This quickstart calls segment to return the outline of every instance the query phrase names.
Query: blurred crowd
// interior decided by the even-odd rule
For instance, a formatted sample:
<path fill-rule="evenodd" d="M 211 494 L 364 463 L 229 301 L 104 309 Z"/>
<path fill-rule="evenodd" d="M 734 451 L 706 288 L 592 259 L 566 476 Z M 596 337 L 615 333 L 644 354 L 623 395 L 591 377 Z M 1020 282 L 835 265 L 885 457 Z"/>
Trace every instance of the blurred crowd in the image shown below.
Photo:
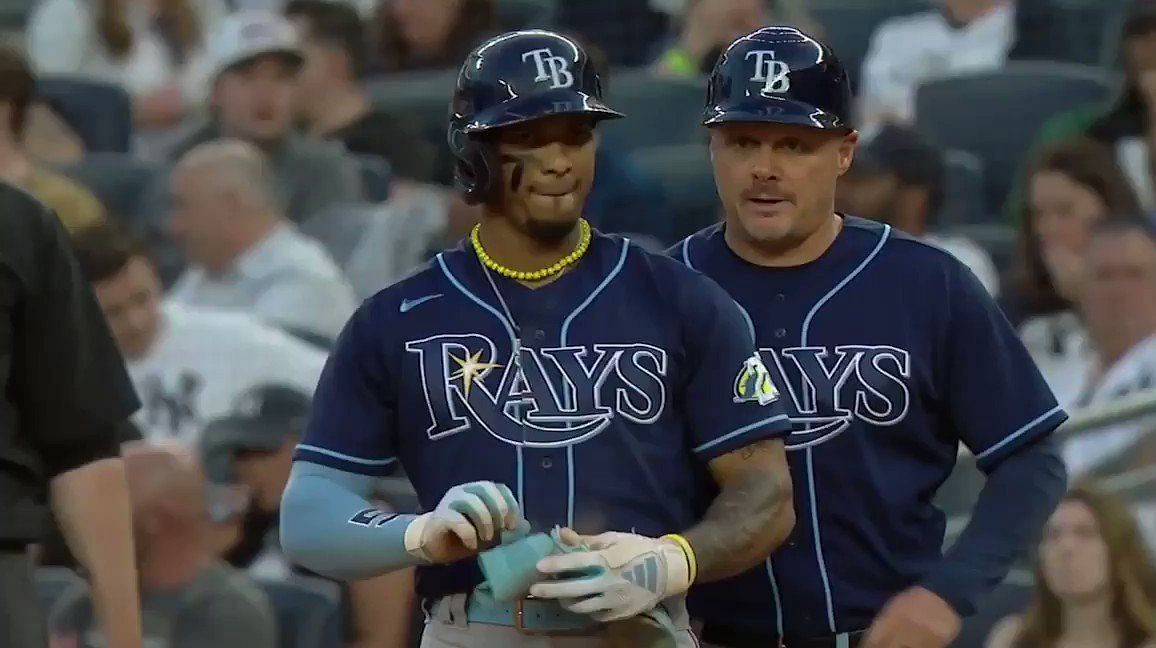
<path fill-rule="evenodd" d="M 70 232 L 83 271 L 92 284 L 143 403 L 123 441 L 137 532 L 146 635 L 172 638 L 163 645 L 202 647 L 204 627 L 236 627 L 236 646 L 405 646 L 416 641 L 420 621 L 409 572 L 340 587 L 288 565 L 277 549 L 278 508 L 298 437 L 328 348 L 358 303 L 459 241 L 478 215 L 455 194 L 444 136 L 453 75 L 468 51 L 494 32 L 548 26 L 582 41 L 596 56 L 614 106 L 626 106 L 625 128 L 602 130 L 587 218 L 596 226 L 660 249 L 719 218 L 703 132 L 694 120 L 704 94 L 703 76 L 727 42 L 762 25 L 788 22 L 828 40 L 852 72 L 863 139 L 851 170 L 838 184 L 839 210 L 891 224 L 946 249 L 968 266 L 1005 308 L 1062 404 L 1073 412 L 1098 408 L 1156 387 L 1156 87 L 1156 0 L 286 0 L 14 0 L 2 0 L 8 43 L 0 52 L 0 179 L 23 188 L 51 207 Z M 1156 543 L 1156 515 L 1146 504 L 1080 485 L 1055 512 L 1035 557 L 1034 582 L 964 645 L 1021 645 L 1140 646 L 1156 641 L 1156 583 L 1146 548 Z M 1156 466 L 1156 417 L 1143 417 L 1065 438 L 1065 457 L 1075 481 L 1131 474 Z M 42 546 L 43 593 L 57 646 L 102 646 L 83 580 L 57 537 Z M 381 506 L 407 511 L 416 505 L 402 475 L 380 493 Z"/>

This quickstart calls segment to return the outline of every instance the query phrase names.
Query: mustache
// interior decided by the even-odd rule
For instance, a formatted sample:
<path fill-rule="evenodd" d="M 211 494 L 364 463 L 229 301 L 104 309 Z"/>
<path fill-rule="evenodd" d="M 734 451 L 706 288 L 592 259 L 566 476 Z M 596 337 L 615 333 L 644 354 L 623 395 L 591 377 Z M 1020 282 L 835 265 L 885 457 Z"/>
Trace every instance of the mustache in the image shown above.
<path fill-rule="evenodd" d="M 795 194 L 778 185 L 767 183 L 763 183 L 753 185 L 742 191 L 740 195 L 742 199 L 747 200 L 762 198 L 773 198 L 790 202 L 795 202 Z"/>

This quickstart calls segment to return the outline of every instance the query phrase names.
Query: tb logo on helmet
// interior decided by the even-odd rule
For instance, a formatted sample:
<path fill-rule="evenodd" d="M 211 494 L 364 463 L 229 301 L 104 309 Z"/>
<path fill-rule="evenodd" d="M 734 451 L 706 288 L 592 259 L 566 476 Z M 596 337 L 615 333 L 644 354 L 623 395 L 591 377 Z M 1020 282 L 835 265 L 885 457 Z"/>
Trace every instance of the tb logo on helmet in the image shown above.
<path fill-rule="evenodd" d="M 554 55 L 550 48 L 531 50 L 522 55 L 522 62 L 532 57 L 536 66 L 535 82 L 549 81 L 552 89 L 571 87 L 574 82 L 574 77 L 568 67 L 566 58 Z"/>
<path fill-rule="evenodd" d="M 784 61 L 775 60 L 775 51 L 767 50 L 753 50 L 746 54 L 745 61 L 755 57 L 755 72 L 749 80 L 763 82 L 761 93 L 765 96 L 790 92 L 790 68 Z"/>

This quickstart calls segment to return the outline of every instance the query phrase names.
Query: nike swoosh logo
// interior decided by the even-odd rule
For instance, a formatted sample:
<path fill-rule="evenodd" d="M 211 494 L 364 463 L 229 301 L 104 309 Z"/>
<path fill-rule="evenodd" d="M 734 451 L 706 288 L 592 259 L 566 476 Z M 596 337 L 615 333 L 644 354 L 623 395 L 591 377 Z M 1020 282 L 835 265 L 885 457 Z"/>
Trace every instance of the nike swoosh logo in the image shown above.
<path fill-rule="evenodd" d="M 401 313 L 405 313 L 426 302 L 442 297 L 443 295 L 439 293 L 425 296 L 412 300 L 404 299 L 400 305 L 399 309 Z"/>

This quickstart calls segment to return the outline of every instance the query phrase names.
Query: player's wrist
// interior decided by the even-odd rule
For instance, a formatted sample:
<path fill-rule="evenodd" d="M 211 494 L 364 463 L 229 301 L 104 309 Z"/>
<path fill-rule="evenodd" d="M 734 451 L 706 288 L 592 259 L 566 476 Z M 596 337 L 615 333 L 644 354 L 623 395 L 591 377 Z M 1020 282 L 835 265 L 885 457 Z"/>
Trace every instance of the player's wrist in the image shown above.
<path fill-rule="evenodd" d="M 693 551 L 689 544 L 682 536 L 675 534 L 669 534 L 658 539 L 658 545 L 665 560 L 667 571 L 667 581 L 664 598 L 684 593 L 690 589 L 696 575 L 696 563 Z"/>
<path fill-rule="evenodd" d="M 414 518 L 407 526 L 404 533 L 404 544 L 406 552 L 411 556 L 425 564 L 431 564 L 434 562 L 426 550 L 424 536 L 426 527 L 432 517 L 432 513 L 425 513 Z"/>

